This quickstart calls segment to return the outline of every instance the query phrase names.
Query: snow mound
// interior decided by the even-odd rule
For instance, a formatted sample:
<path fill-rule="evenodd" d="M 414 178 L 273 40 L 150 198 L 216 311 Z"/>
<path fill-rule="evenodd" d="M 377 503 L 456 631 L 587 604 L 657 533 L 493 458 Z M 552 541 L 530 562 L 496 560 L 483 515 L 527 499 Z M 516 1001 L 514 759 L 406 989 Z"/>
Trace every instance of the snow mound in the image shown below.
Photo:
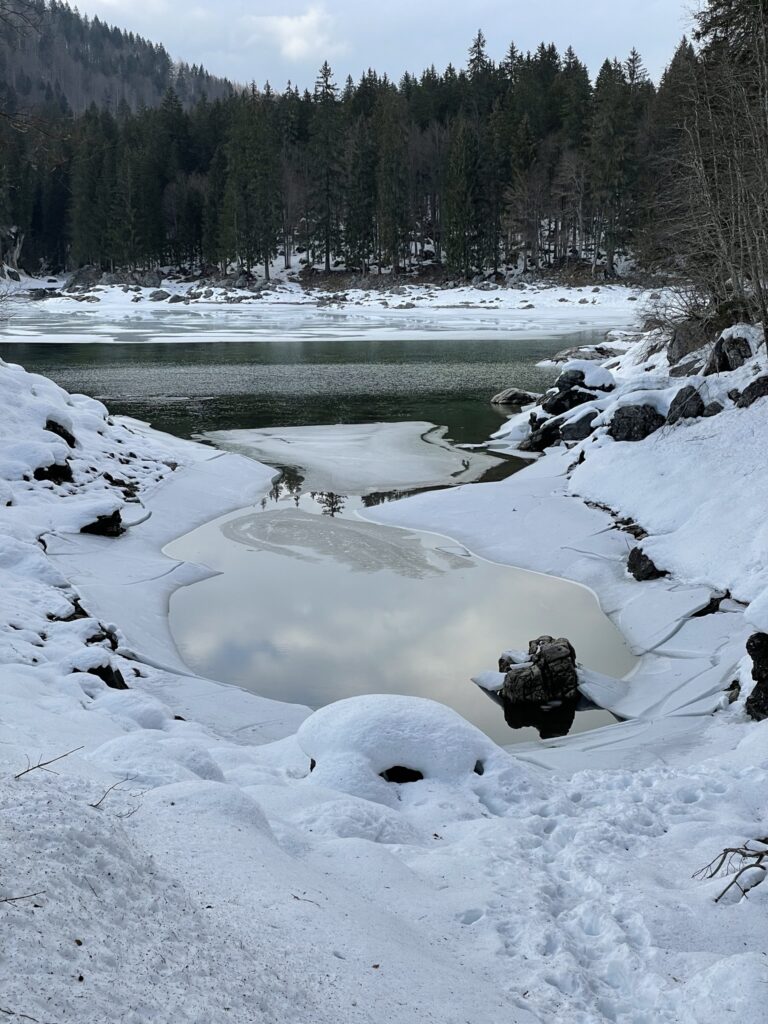
<path fill-rule="evenodd" d="M 453 784 L 467 779 L 486 758 L 493 756 L 499 749 L 486 736 L 451 709 L 429 699 L 394 695 L 368 695 L 341 700 L 318 710 L 301 725 L 297 734 L 299 746 L 316 765 L 311 781 L 331 789 L 336 789 L 379 802 L 392 803 L 397 799 L 390 784 L 381 778 L 381 774 L 397 766 L 421 773 L 424 778 Z"/>
<path fill-rule="evenodd" d="M 612 373 L 598 362 L 591 360 L 585 360 L 573 359 L 563 365 L 562 372 L 575 371 L 583 373 L 584 377 L 584 383 L 586 387 L 604 390 L 610 390 L 615 386 L 616 382 Z"/>

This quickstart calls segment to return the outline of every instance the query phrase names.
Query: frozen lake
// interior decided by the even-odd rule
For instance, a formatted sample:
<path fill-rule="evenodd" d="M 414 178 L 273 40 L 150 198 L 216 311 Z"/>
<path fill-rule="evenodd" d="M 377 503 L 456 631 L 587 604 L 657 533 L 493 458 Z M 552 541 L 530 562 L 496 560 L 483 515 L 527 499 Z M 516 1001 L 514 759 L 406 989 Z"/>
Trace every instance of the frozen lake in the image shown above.
<path fill-rule="evenodd" d="M 319 706 L 340 698 L 367 693 L 401 693 L 429 697 L 447 703 L 502 744 L 539 738 L 534 729 L 509 730 L 500 709 L 469 680 L 484 669 L 494 669 L 502 649 L 527 646 L 529 640 L 545 633 L 570 637 L 584 666 L 618 677 L 627 674 L 636 662 L 588 589 L 550 577 L 490 563 L 445 537 L 384 527 L 359 519 L 355 511 L 394 497 L 386 489 L 387 479 L 416 483 L 452 479 L 450 457 L 469 481 L 487 473 L 489 458 L 454 449 L 416 423 L 408 439 L 408 425 L 382 442 L 366 434 L 363 439 L 373 452 L 390 445 L 398 457 L 372 460 L 367 468 L 356 443 L 362 430 L 340 428 L 336 440 L 332 429 L 247 432 L 227 439 L 227 446 L 270 462 L 283 447 L 308 476 L 289 471 L 259 507 L 241 510 L 199 529 L 166 547 L 168 556 L 205 564 L 220 574 L 174 593 L 171 603 L 171 627 L 182 657 L 195 671 L 277 699 Z M 573 732 L 613 723 L 609 713 L 594 710 L 577 713 Z M 359 494 L 325 490 L 329 483 L 342 487 L 352 481 Z"/>
<path fill-rule="evenodd" d="M 182 437 L 211 430 L 348 422 L 428 420 L 448 426 L 455 441 L 483 441 L 499 426 L 502 416 L 487 400 L 501 388 L 513 385 L 538 392 L 553 381 L 554 372 L 535 365 L 565 347 L 601 340 L 607 327 L 631 322 L 627 309 L 607 310 L 589 306 L 527 312 L 460 308 L 405 310 L 360 309 L 330 310 L 298 305 L 186 306 L 82 304 L 64 300 L 12 303 L 12 316 L 0 335 L 0 357 L 51 377 L 70 391 L 81 391 L 105 401 L 113 412 L 135 416 Z"/>
<path fill-rule="evenodd" d="M 314 307 L 120 308 L 60 302 L 20 305 L 0 343 L 0 357 L 105 401 L 114 413 L 129 414 L 180 436 L 194 436 L 290 470 L 263 505 L 206 526 L 168 548 L 173 557 L 203 562 L 221 574 L 173 595 L 170 620 L 181 653 L 192 669 L 271 697 L 317 706 L 355 693 L 396 692 L 430 696 L 451 705 L 501 743 L 537 737 L 533 729 L 509 730 L 499 709 L 468 680 L 480 671 L 493 668 L 500 652 L 544 633 L 569 636 L 585 666 L 619 677 L 632 669 L 633 658 L 589 591 L 555 579 L 488 563 L 448 540 L 361 522 L 354 510 L 412 489 L 496 478 L 520 467 L 454 448 L 449 442 L 482 443 L 499 425 L 505 415 L 488 400 L 504 386 L 543 391 L 557 374 L 536 364 L 563 348 L 600 341 L 608 324 L 595 325 L 602 313 L 589 308 L 565 324 L 562 313 L 519 316 L 479 309 L 328 311 Z M 406 432 L 344 433 L 336 424 L 402 424 Z M 579 712 L 574 729 L 592 728 L 614 721 L 605 711 Z"/>

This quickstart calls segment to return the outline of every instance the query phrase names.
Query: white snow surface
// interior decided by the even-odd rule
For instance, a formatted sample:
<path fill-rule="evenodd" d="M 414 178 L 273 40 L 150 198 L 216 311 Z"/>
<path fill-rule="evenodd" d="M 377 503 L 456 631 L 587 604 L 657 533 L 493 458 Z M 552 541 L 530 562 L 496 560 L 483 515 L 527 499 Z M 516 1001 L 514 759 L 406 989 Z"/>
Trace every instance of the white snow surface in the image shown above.
<path fill-rule="evenodd" d="M 179 661 L 166 627 L 167 601 L 173 587 L 202 578 L 207 570 L 166 559 L 160 549 L 174 536 L 263 494 L 273 473 L 252 460 L 160 436 L 136 421 L 111 421 L 102 405 L 0 363 L 0 916 L 0 1007 L 9 1020 L 136 1024 L 194 1022 L 493 1024 L 561 1020 L 582 1024 L 719 1024 L 727 1018 L 761 1020 L 768 990 L 768 885 L 756 885 L 747 899 L 713 902 L 726 882 L 690 877 L 723 848 L 765 835 L 768 725 L 746 719 L 745 601 L 755 622 L 766 614 L 764 510 L 767 486 L 755 463 L 767 440 L 766 400 L 701 421 L 684 421 L 634 445 L 613 443 L 602 429 L 572 450 L 557 448 L 503 483 L 458 487 L 376 507 L 370 519 L 445 533 L 490 558 L 568 577 L 592 588 L 642 659 L 634 677 L 618 682 L 582 672 L 582 685 L 628 720 L 617 726 L 507 753 L 442 705 L 411 698 L 370 695 L 309 712 L 196 677 Z M 634 539 L 585 497 L 636 518 L 650 535 L 640 543 L 672 575 L 639 584 L 623 568 Z M 632 348 L 616 368 L 617 394 L 675 388 L 657 355 L 658 382 Z M 765 369 L 763 353 L 740 371 L 696 382 L 720 399 Z M 132 528 L 119 539 L 80 534 L 80 527 L 118 509 Z M 396 763 L 422 771 L 421 782 L 387 784 L 378 773 Z M 72 483 L 33 479 L 35 469 L 70 462 Z M 110 666 L 122 673 L 130 689 L 113 689 L 88 670 Z M 715 614 L 690 617 L 728 588 L 734 596 Z M 743 695 L 729 706 L 722 689 L 739 677 Z M 73 435 L 76 447 L 44 427 L 51 420 Z M 70 752 L 46 771 L 23 769 Z"/>

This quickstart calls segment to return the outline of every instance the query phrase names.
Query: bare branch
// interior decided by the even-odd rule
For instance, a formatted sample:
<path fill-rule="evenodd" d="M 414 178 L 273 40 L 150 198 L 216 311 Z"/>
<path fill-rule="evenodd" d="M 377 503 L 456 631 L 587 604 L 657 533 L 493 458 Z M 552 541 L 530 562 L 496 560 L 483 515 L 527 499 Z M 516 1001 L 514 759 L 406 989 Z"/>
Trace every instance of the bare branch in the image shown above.
<path fill-rule="evenodd" d="M 27 774 L 39 769 L 47 771 L 49 770 L 47 766 L 57 762 L 84 748 L 82 745 L 47 761 L 39 761 L 34 765 L 28 765 L 26 769 L 14 776 L 15 781 L 19 779 Z M 56 774 L 54 771 L 50 773 Z"/>

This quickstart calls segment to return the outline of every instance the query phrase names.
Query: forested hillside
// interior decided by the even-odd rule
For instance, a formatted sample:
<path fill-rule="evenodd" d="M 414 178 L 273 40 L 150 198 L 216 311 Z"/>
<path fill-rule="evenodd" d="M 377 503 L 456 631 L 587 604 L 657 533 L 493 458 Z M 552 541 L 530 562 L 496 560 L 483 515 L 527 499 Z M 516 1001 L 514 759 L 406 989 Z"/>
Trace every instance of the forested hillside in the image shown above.
<path fill-rule="evenodd" d="M 133 110 L 157 105 L 170 87 L 174 88 L 184 106 L 190 106 L 205 96 L 213 100 L 232 94 L 232 85 L 210 75 L 201 67 L 173 62 L 164 47 L 96 19 L 90 20 L 58 0 L 35 0 L 31 3 L 11 0 L 2 5 L 0 20 L 0 103 L 2 110 L 13 114 L 44 110 L 49 116 L 71 112 L 81 114 L 92 104 L 116 113 L 125 105 Z"/>
<path fill-rule="evenodd" d="M 758 269 L 742 249 L 762 229 L 762 220 L 737 216 L 727 196 L 743 195 L 742 209 L 755 208 L 762 184 L 757 154 L 768 150 L 760 82 L 766 61 L 765 17 L 747 0 L 716 0 L 698 20 L 695 41 L 683 39 L 657 87 L 649 78 L 638 53 L 605 61 L 594 77 L 575 53 L 542 43 L 534 52 L 520 53 L 512 43 L 503 62 L 491 61 L 481 32 L 472 43 L 465 68 L 428 69 L 395 82 L 369 69 L 358 82 L 337 83 L 327 62 L 320 70 L 313 92 L 255 87 L 189 103 L 188 76 L 176 74 L 159 104 L 132 110 L 128 104 L 99 103 L 77 117 L 60 105 L 46 106 L 46 130 L 18 132 L 11 123 L 1 124 L 0 217 L 5 259 L 35 271 L 95 264 L 106 268 L 169 265 L 251 271 L 280 257 L 288 264 L 297 250 L 303 264 L 328 271 L 338 267 L 363 274 L 439 265 L 458 276 L 550 267 L 609 277 L 621 270 L 620 256 L 628 253 L 646 267 L 686 271 L 715 298 L 736 295 L 745 308 Z M 164 50 L 142 43 L 164 72 L 134 71 L 125 79 L 160 90 L 171 75 Z M 86 23 L 57 3 L 47 13 L 62 34 Z M 121 36 L 93 22 L 88 29 L 114 57 Z M 42 45 L 27 35 L 29 48 Z"/>

